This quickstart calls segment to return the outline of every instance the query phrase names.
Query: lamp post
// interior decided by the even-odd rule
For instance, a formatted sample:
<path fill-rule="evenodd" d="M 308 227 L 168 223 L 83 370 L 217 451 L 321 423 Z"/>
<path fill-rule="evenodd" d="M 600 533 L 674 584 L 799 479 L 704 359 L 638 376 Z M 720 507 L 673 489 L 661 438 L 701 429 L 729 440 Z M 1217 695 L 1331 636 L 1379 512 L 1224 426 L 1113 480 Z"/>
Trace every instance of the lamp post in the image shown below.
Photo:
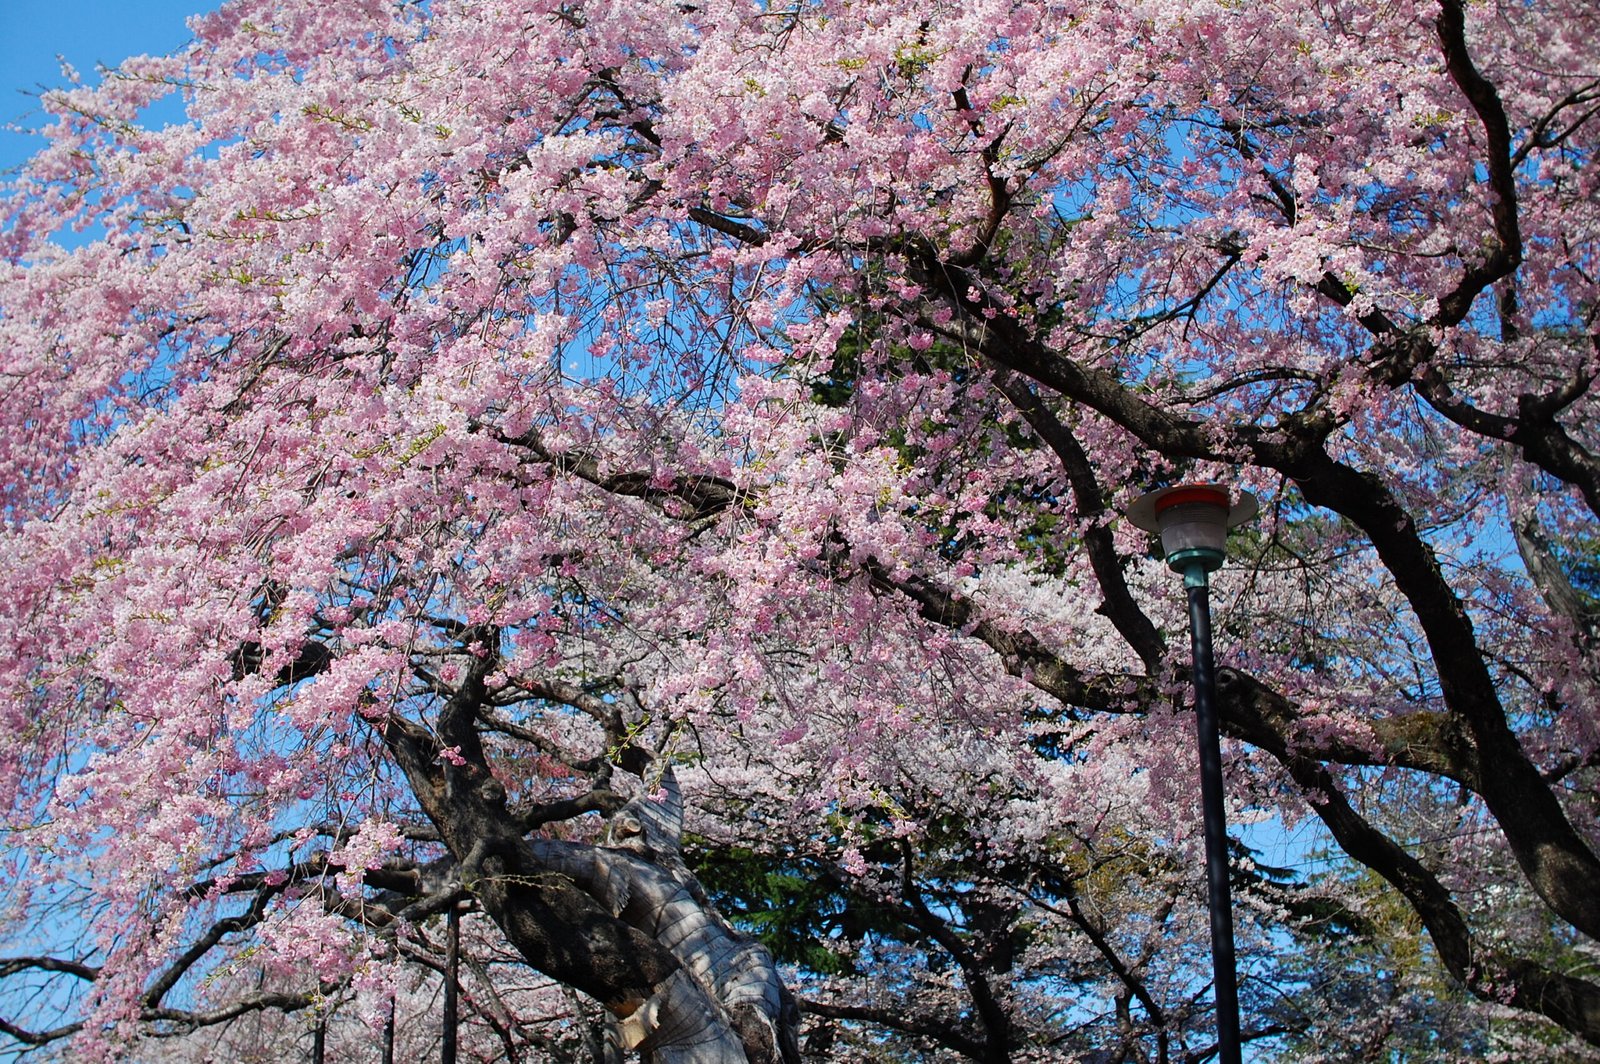
<path fill-rule="evenodd" d="M 1168 566 L 1183 575 L 1189 605 L 1196 720 L 1198 737 L 1219 1056 L 1220 1064 L 1241 1064 L 1241 1048 L 1222 773 L 1210 619 L 1208 574 L 1223 565 L 1228 530 L 1256 515 L 1258 502 L 1249 492 L 1241 492 L 1237 503 L 1231 503 L 1227 488 L 1214 484 L 1185 484 L 1146 493 L 1127 510 L 1130 521 L 1139 528 L 1159 534 Z"/>

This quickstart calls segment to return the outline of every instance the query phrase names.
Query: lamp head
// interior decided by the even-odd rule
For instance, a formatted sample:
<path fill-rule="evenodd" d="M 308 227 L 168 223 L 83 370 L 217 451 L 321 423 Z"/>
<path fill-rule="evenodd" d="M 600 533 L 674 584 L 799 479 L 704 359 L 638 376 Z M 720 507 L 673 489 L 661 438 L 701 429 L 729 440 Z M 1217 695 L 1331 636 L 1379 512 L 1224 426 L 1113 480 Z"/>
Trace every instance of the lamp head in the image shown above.
<path fill-rule="evenodd" d="M 1192 572 L 1198 571 L 1198 580 L 1203 583 L 1205 574 L 1220 568 L 1226 556 L 1226 541 L 1228 530 L 1250 519 L 1258 512 L 1257 500 L 1249 492 L 1240 492 L 1238 502 L 1231 504 L 1228 488 L 1217 484 L 1182 484 L 1147 493 L 1136 500 L 1128 510 L 1128 518 L 1136 527 L 1160 534 L 1163 552 L 1170 569 L 1184 573 L 1188 583 Z"/>

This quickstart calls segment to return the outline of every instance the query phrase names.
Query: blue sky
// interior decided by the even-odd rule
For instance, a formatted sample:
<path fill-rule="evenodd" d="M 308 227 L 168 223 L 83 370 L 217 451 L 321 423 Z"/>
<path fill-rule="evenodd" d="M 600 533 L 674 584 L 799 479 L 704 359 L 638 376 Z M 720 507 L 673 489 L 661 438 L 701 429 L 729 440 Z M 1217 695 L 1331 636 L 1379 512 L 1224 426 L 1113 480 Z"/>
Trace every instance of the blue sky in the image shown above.
<path fill-rule="evenodd" d="M 169 52 L 189 40 L 186 16 L 220 7 L 220 0 L 0 0 L 0 125 L 37 125 L 42 117 L 33 98 L 25 93 L 63 84 L 57 54 L 75 66 L 88 84 L 96 82 L 96 64 L 113 65 L 131 55 Z M 39 139 L 0 128 L 0 175 L 16 167 L 43 143 Z"/>

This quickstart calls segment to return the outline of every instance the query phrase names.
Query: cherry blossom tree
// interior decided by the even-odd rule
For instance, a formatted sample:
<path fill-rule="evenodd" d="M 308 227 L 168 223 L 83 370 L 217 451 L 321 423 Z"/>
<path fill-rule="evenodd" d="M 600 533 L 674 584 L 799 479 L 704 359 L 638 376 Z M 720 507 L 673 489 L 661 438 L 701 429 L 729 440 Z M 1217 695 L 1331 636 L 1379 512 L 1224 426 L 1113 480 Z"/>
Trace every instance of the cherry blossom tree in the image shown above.
<path fill-rule="evenodd" d="M 1265 504 L 1215 585 L 1232 822 L 1313 827 L 1333 858 L 1326 875 L 1272 867 L 1237 847 L 1245 1036 L 1265 1054 L 1344 1060 L 1405 1046 L 1446 1058 L 1580 1059 L 1600 1048 L 1600 719 L 1592 552 L 1600 489 L 1595 392 L 1600 13 L 1589 0 L 1031 3 L 236 0 L 193 22 L 194 44 L 43 96 L 46 145 L 8 185 L 0 241 L 5 601 L 0 604 L 6 944 L 0 959 L 0 1029 L 19 1052 L 199 1059 L 290 1051 L 373 1057 L 392 1028 L 404 1059 L 452 1036 L 475 1058 L 681 1061 L 1202 1059 L 1213 1050 L 1182 613 L 1173 581 L 1120 511 L 1147 487 L 1188 478 L 1242 484 Z M 186 118 L 155 129 L 146 109 L 176 95 Z"/>

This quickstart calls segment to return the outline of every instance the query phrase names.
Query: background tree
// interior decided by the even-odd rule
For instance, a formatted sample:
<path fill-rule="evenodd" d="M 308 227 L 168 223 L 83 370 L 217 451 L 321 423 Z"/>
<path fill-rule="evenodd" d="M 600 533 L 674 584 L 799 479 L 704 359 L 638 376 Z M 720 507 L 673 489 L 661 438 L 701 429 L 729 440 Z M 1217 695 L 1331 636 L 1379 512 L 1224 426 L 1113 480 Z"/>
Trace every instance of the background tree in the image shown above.
<path fill-rule="evenodd" d="M 1162 479 L 1236 477 L 1267 503 L 1241 559 L 1217 583 L 1233 820 L 1316 821 L 1344 862 L 1320 878 L 1239 862 L 1247 1036 L 1267 1053 L 1581 1056 L 1599 1044 L 1596 679 L 1590 545 L 1596 508 L 1596 10 L 1584 0 L 1506 4 L 974 4 L 235 3 L 195 21 L 193 47 L 44 98 L 57 122 L 8 195 L 0 305 L 4 366 L 4 765 L 9 893 L 4 1032 L 20 1047 L 110 1056 L 141 1040 L 269 1039 L 381 1017 L 438 973 L 441 913 L 470 904 L 468 1031 L 484 1057 L 639 1050 L 649 1059 L 1194 1059 L 1211 1051 L 1180 614 L 1170 579 L 1118 511 Z M 187 122 L 148 130 L 140 111 L 176 92 Z M 786 974 L 718 913 L 768 934 Z"/>

